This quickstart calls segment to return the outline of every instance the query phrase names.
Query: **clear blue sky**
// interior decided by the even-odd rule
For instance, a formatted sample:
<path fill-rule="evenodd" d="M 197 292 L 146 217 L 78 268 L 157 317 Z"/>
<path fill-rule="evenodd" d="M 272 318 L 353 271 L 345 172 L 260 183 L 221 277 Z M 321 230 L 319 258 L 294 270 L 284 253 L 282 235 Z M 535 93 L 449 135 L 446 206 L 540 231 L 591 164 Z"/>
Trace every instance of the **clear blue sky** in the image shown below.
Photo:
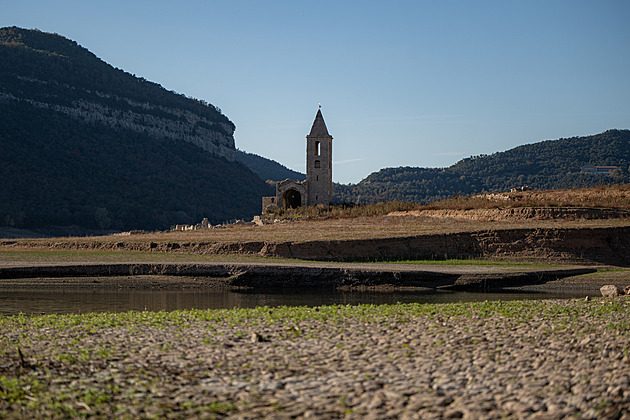
<path fill-rule="evenodd" d="M 304 171 L 305 140 L 319 105 L 334 141 L 334 181 L 344 183 L 355 182 L 384 167 L 411 166 L 446 167 L 467 156 L 491 153 L 547 139 L 595 134 L 611 128 L 630 128 L 630 0 L 514 1 L 295 1 L 132 1 L 0 0 L 0 26 L 17 26 L 61 34 L 78 42 L 108 63 L 180 93 L 216 104 L 236 125 L 235 141 L 239 149 L 269 157 L 297 170 Z"/>

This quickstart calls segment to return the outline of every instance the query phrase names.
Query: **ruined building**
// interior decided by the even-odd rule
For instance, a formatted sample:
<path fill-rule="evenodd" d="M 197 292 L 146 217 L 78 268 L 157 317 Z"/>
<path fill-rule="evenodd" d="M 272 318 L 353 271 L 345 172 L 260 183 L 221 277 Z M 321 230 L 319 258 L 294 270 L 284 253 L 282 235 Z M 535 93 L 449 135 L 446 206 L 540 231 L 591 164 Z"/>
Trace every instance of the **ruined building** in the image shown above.
<path fill-rule="evenodd" d="M 276 197 L 263 197 L 263 211 L 275 208 L 295 208 L 310 205 L 329 205 L 332 200 L 332 141 L 333 137 L 329 134 L 320 109 L 317 113 L 310 132 L 306 137 L 306 181 L 300 182 L 288 179 L 276 183 Z"/>

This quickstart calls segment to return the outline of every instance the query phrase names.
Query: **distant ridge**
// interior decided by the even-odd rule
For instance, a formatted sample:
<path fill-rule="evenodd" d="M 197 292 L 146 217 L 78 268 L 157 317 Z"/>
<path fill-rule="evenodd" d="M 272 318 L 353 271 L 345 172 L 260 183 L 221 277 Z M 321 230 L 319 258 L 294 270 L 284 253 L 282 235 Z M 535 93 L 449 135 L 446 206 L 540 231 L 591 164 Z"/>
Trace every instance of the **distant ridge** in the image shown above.
<path fill-rule="evenodd" d="M 199 222 L 205 216 L 213 223 L 240 218 L 249 218 L 260 211 L 260 197 L 269 193 L 272 188 L 242 164 L 235 161 L 234 124 L 213 105 L 169 91 L 159 85 L 112 67 L 75 42 L 56 34 L 12 27 L 0 29 L 0 172 L 0 225 L 22 228 L 37 228 L 55 226 L 77 226 L 87 229 L 164 229 L 174 224 Z"/>
<path fill-rule="evenodd" d="M 343 202 L 410 201 L 426 203 L 460 194 L 464 195 L 483 192 L 508 191 L 512 188 L 526 186 L 537 189 L 571 188 L 630 182 L 630 130 L 613 129 L 596 135 L 544 141 L 517 147 L 504 152 L 466 158 L 447 168 L 430 168 L 410 167 L 386 168 L 371 174 L 356 185 L 336 185 L 334 194 L 337 201 Z M 608 165 L 619 167 L 609 175 L 594 175 L 580 172 L 585 165 Z"/>
<path fill-rule="evenodd" d="M 306 176 L 305 174 L 292 170 L 277 162 L 272 160 L 255 154 L 237 150 L 236 160 L 244 164 L 260 177 L 264 180 L 276 181 L 281 181 L 287 179 L 301 181 L 305 180 Z"/>

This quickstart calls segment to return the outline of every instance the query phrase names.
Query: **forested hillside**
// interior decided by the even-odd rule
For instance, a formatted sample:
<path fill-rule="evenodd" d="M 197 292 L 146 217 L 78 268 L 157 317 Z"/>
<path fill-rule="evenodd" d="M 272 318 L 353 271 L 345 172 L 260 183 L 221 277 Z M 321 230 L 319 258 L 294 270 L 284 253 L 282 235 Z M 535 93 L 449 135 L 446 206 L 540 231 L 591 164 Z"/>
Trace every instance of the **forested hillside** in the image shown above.
<path fill-rule="evenodd" d="M 369 202 L 399 200 L 404 201 L 427 202 L 459 195 L 483 192 L 506 191 L 516 187 L 527 186 L 538 189 L 585 187 L 630 181 L 630 130 L 610 130 L 597 135 L 546 141 L 525 145 L 503 152 L 466 158 L 447 168 L 419 168 L 409 167 L 389 168 L 373 173 L 356 185 L 335 185 L 335 200 L 342 202 Z M 580 168 L 586 164 L 619 166 L 611 175 L 593 175 L 580 172 Z"/>
<path fill-rule="evenodd" d="M 235 161 L 234 124 L 213 105 L 168 91 L 159 85 L 114 68 L 74 42 L 58 35 L 12 27 L 0 29 L 0 225 L 28 228 L 75 225 L 91 229 L 162 229 L 178 223 L 195 223 L 206 217 L 214 223 L 237 218 L 249 218 L 260 211 L 260 197 L 273 193 L 273 189 L 241 163 Z"/>
<path fill-rule="evenodd" d="M 260 177 L 264 180 L 279 181 L 290 179 L 298 181 L 302 181 L 306 178 L 305 174 L 292 170 L 277 162 L 272 160 L 255 154 L 237 150 L 236 160 L 244 164 Z"/>

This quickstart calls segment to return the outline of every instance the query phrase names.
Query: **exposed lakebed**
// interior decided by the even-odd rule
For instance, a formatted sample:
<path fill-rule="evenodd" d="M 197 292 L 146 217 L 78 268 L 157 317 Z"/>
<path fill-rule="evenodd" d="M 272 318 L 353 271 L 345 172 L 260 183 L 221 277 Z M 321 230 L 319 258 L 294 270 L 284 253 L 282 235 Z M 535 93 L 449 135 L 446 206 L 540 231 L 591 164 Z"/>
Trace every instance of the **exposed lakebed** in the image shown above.
<path fill-rule="evenodd" d="M 492 419 L 515 418 L 562 419 L 626 419 L 630 408 L 629 299 L 577 299 L 476 302 L 447 305 L 342 305 L 316 307 L 261 307 L 254 309 L 193 311 L 104 313 L 76 315 L 0 317 L 0 347 L 5 351 L 0 360 L 0 418 L 223 418 L 422 419 L 437 418 Z"/>

